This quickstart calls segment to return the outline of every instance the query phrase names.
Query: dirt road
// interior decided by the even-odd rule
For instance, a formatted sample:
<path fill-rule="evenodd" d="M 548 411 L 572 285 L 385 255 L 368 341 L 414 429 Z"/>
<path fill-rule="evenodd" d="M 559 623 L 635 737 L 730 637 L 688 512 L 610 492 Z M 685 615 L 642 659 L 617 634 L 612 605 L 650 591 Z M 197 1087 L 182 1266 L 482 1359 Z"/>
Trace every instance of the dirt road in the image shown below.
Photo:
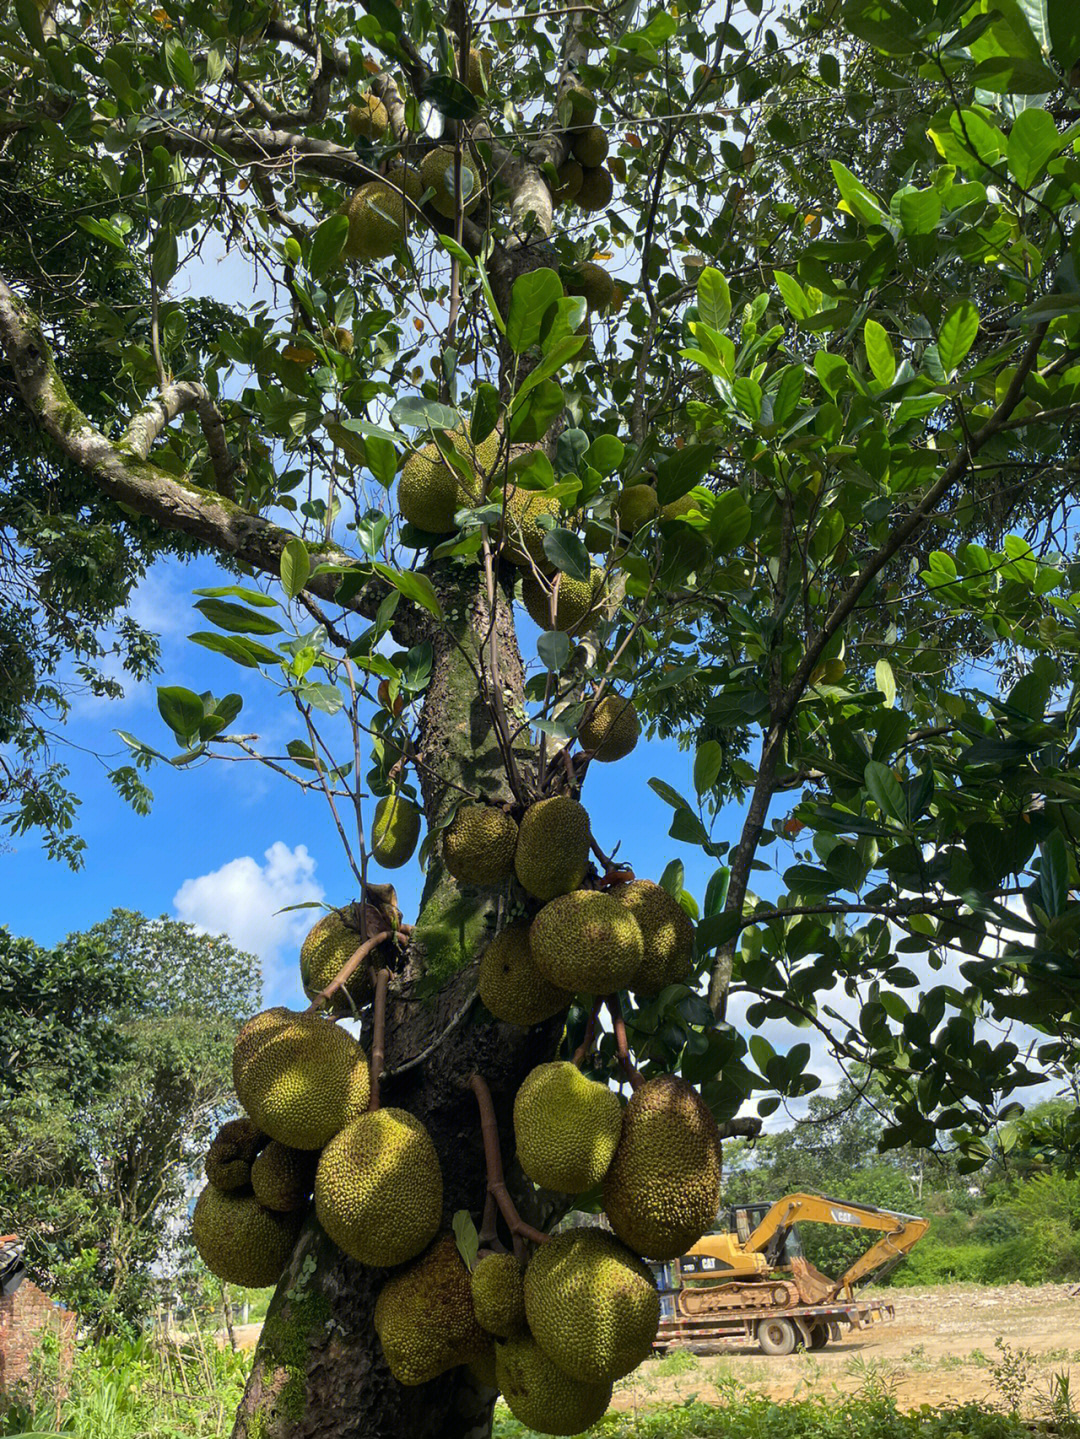
<path fill-rule="evenodd" d="M 648 1363 L 617 1386 L 615 1407 L 626 1410 L 696 1397 L 708 1402 L 722 1402 L 724 1388 L 734 1382 L 777 1399 L 841 1393 L 889 1393 L 904 1409 L 979 1401 L 1001 1402 L 1012 1383 L 1026 1413 L 1043 1409 L 1056 1374 L 1069 1372 L 1074 1395 L 1080 1392 L 1080 1287 L 1059 1285 L 1028 1287 L 1016 1285 L 994 1288 L 971 1286 L 880 1292 L 896 1306 L 896 1322 L 851 1335 L 821 1351 L 769 1359 L 755 1349 L 732 1350 L 702 1357 L 678 1351 Z"/>

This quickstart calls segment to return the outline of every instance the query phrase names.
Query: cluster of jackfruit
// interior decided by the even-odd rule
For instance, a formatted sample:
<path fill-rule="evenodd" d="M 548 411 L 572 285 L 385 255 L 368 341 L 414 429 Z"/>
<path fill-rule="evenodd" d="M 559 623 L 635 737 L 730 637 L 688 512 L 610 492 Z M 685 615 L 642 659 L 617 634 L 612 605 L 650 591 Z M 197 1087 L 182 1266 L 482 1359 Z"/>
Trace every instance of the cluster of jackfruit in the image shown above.
<path fill-rule="evenodd" d="M 609 150 L 608 139 L 603 127 L 594 122 L 598 106 L 594 93 L 575 79 L 561 92 L 561 103 L 570 105 L 566 137 L 569 153 L 557 172 L 557 183 L 551 194 L 555 204 L 574 204 L 589 213 L 606 209 L 611 202 L 614 191 L 614 181 L 610 170 L 605 164 Z"/>

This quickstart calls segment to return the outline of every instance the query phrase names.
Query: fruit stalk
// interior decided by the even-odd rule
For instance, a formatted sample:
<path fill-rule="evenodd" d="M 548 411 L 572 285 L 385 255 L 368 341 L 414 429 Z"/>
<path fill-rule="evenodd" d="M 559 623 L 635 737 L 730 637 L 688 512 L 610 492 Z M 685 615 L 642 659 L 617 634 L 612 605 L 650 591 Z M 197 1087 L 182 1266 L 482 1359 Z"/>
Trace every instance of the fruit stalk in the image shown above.
<path fill-rule="evenodd" d="M 572 1062 L 579 1070 L 592 1051 L 595 1043 L 598 1017 L 603 1003 L 603 997 L 598 997 L 595 1002 L 589 1016 L 582 1041 L 572 1056 Z"/>
<path fill-rule="evenodd" d="M 480 1116 L 486 1168 L 488 1193 L 494 1200 L 514 1238 L 515 1253 L 519 1254 L 523 1248 L 522 1241 L 527 1240 L 539 1244 L 547 1242 L 548 1236 L 522 1220 L 505 1184 L 497 1124 L 489 1086 L 481 1075 L 474 1072 L 467 1083 L 477 1098 Z"/>
<path fill-rule="evenodd" d="M 624 1019 L 618 994 L 606 996 L 604 1001 L 611 1017 L 618 1056 L 632 1090 L 636 1090 L 642 1082 L 642 1077 L 634 1066 L 630 1054 Z"/>
<path fill-rule="evenodd" d="M 375 975 L 372 1026 L 372 1041 L 370 1055 L 370 1089 L 369 1112 L 378 1110 L 380 1102 L 380 1081 L 385 1061 L 385 1031 L 387 994 L 390 972 L 384 967 Z"/>
<path fill-rule="evenodd" d="M 319 1009 L 332 998 L 337 991 L 345 985 L 362 963 L 377 946 L 393 937 L 391 930 L 385 930 L 366 940 L 358 947 L 329 984 L 315 996 L 308 1007 L 308 1012 Z"/>

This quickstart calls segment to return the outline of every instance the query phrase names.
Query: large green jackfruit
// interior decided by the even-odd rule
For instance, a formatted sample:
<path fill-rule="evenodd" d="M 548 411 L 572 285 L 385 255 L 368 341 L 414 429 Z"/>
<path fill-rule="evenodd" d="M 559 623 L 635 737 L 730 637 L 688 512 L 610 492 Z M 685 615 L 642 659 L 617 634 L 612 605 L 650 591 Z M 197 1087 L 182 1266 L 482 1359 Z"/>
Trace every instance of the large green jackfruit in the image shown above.
<path fill-rule="evenodd" d="M 335 910 L 324 915 L 308 933 L 301 946 L 300 955 L 301 981 L 307 998 L 312 999 L 330 984 L 362 942 L 361 933 L 346 920 L 351 914 L 351 906 L 342 911 Z M 340 991 L 335 992 L 329 1006 L 334 1013 L 350 1014 L 370 996 L 370 980 L 366 966 L 361 966 Z"/>
<path fill-rule="evenodd" d="M 513 873 L 513 859 L 518 833 L 517 821 L 503 810 L 491 805 L 466 803 L 458 808 L 450 824 L 443 833 L 443 858 L 447 869 L 461 883 L 489 887 L 499 885 Z"/>
<path fill-rule="evenodd" d="M 622 1106 L 617 1095 L 605 1085 L 586 1078 L 572 1062 L 556 1061 L 537 1066 L 525 1077 L 514 1100 L 513 1119 L 518 1163 L 527 1176 L 543 1188 L 572 1195 L 584 1192 L 601 1183 L 614 1154 L 622 1127 Z"/>
<path fill-rule="evenodd" d="M 575 265 L 564 277 L 564 287 L 567 294 L 584 297 L 591 311 L 602 311 L 608 309 L 614 299 L 615 283 L 608 271 L 596 263 L 587 261 Z"/>
<path fill-rule="evenodd" d="M 320 1157 L 315 1182 L 316 1211 L 320 1224 L 339 1248 L 362 1263 L 380 1268 L 398 1265 L 418 1255 L 437 1233 L 442 1215 L 443 1183 L 438 1158 L 429 1134 L 421 1122 L 403 1109 L 381 1108 L 357 1117 L 328 1143 Z"/>
<path fill-rule="evenodd" d="M 617 761 L 630 753 L 636 746 L 640 733 L 640 725 L 636 711 L 631 701 L 624 696 L 609 694 L 602 697 L 579 725 L 578 734 L 583 750 L 593 752 L 594 760 L 604 763 Z"/>
<path fill-rule="evenodd" d="M 452 1237 L 445 1234 L 403 1272 L 391 1276 L 380 1292 L 374 1310 L 374 1325 L 393 1376 L 403 1385 L 418 1385 L 433 1379 L 446 1370 L 482 1358 L 490 1349 L 491 1339 L 479 1326 L 473 1308 L 470 1278 Z"/>
<path fill-rule="evenodd" d="M 495 936 L 481 958 L 478 979 L 478 990 L 482 1003 L 496 1018 L 508 1023 L 529 1027 L 552 1017 L 571 1003 L 572 994 L 552 984 L 537 969 L 529 947 L 529 926 L 523 923 L 507 926 Z"/>
<path fill-rule="evenodd" d="M 471 1273 L 471 1286 L 474 1309 L 478 1323 L 488 1333 L 501 1338 L 506 1338 L 525 1329 L 526 1322 L 524 1305 L 523 1272 L 517 1257 L 511 1253 L 492 1253 L 479 1260 Z"/>
<path fill-rule="evenodd" d="M 581 188 L 584 176 L 583 166 L 576 159 L 568 158 L 557 170 L 557 184 L 552 196 L 553 204 L 568 204 L 574 200 Z"/>
<path fill-rule="evenodd" d="M 506 537 L 505 557 L 516 565 L 528 567 L 533 563 L 544 572 L 550 572 L 553 567 L 544 553 L 543 542 L 547 530 L 540 522 L 544 516 L 556 517 L 560 510 L 559 500 L 540 491 L 531 491 L 515 487 L 507 496 L 505 525 Z"/>
<path fill-rule="evenodd" d="M 523 1425 L 544 1435 L 575 1435 L 589 1428 L 601 1418 L 611 1401 L 612 1383 L 589 1383 L 571 1378 L 552 1362 L 531 1336 L 522 1335 L 495 1346 L 495 1366 L 497 1383 L 512 1414 Z"/>
<path fill-rule="evenodd" d="M 589 582 L 582 582 L 563 573 L 559 579 L 556 600 L 554 627 L 552 623 L 550 590 L 545 588 L 531 570 L 527 570 L 522 577 L 522 601 L 530 617 L 543 631 L 558 630 L 574 634 L 595 606 L 601 574 L 600 570 L 594 570 Z"/>
<path fill-rule="evenodd" d="M 224 1193 L 209 1183 L 199 1195 L 192 1217 L 192 1239 L 207 1268 L 223 1281 L 247 1287 L 266 1287 L 276 1284 L 291 1255 L 304 1217 L 302 1212 L 286 1214 L 274 1212 L 264 1207 L 249 1193 Z"/>
<path fill-rule="evenodd" d="M 380 799 L 376 806 L 371 832 L 370 853 L 382 868 L 399 868 L 411 859 L 419 839 L 421 812 L 413 802 L 400 795 L 394 794 Z"/>
<path fill-rule="evenodd" d="M 305 1209 L 312 1194 L 318 1156 L 316 1151 L 294 1149 L 272 1140 L 254 1162 L 251 1169 L 251 1184 L 256 1198 L 265 1208 L 284 1213 Z"/>
<path fill-rule="evenodd" d="M 367 1108 L 370 1090 L 368 1063 L 362 1048 L 350 1034 L 319 1012 L 301 1013 L 279 1007 L 264 1011 L 247 1022 L 238 1035 L 233 1056 L 234 1084 L 239 1100 L 252 1119 L 266 1135 L 295 1149 L 319 1149 L 351 1120 Z"/>
<path fill-rule="evenodd" d="M 625 906 L 637 921 L 643 937 L 644 957 L 642 965 L 628 986 L 638 995 L 651 998 L 669 985 L 685 982 L 691 974 L 693 961 L 694 929 L 692 921 L 677 900 L 658 884 L 648 880 L 636 880 L 613 887 L 609 892 L 614 899 Z"/>
<path fill-rule="evenodd" d="M 721 1182 L 721 1147 L 715 1120 L 699 1094 L 685 1081 L 673 1076 L 660 1076 L 638 1086 L 624 1111 L 622 1135 L 603 1185 L 603 1205 L 615 1233 L 638 1253 L 655 1260 L 670 1260 L 687 1252 L 714 1223 L 719 1205 Z"/>
<path fill-rule="evenodd" d="M 601 126 L 594 123 L 575 134 L 572 148 L 574 156 L 582 165 L 586 171 L 600 167 L 607 157 L 609 149 L 608 137 Z"/>
<path fill-rule="evenodd" d="M 435 444 L 429 444 L 409 455 L 402 469 L 398 485 L 398 507 L 403 517 L 419 529 L 429 533 L 444 534 L 454 532 L 454 513 L 478 504 L 486 487 L 499 452 L 500 436 L 495 432 L 473 448 L 463 431 L 455 431 L 449 436 L 456 450 L 470 462 L 477 474 L 475 488 L 446 462 Z"/>
<path fill-rule="evenodd" d="M 529 938 L 531 952 L 538 969 L 554 984 L 577 993 L 607 995 L 627 987 L 643 963 L 644 949 L 640 927 L 626 908 L 603 891 L 577 890 L 549 901 L 532 920 Z"/>
<path fill-rule="evenodd" d="M 389 117 L 388 112 L 382 100 L 369 90 L 360 95 L 355 102 L 349 105 L 346 118 L 347 127 L 354 136 L 376 140 L 384 137 L 389 127 Z"/>
<path fill-rule="evenodd" d="M 259 1130 L 250 1118 L 243 1117 L 226 1122 L 221 1126 L 208 1148 L 205 1160 L 205 1172 L 209 1182 L 224 1193 L 246 1188 L 250 1184 L 251 1168 L 257 1155 L 269 1142 L 269 1138 Z"/>
<path fill-rule="evenodd" d="M 631 1371 L 648 1356 L 659 1324 L 660 1302 L 655 1280 L 647 1265 L 610 1234 L 597 1228 L 575 1228 L 553 1237 L 533 1254 L 524 1280 L 526 1311 L 531 1333 L 549 1359 L 570 1377 L 591 1384 L 608 1384 Z"/>
<path fill-rule="evenodd" d="M 426 191 L 429 187 L 435 191 L 429 202 L 439 213 L 449 218 L 454 217 L 457 211 L 455 152 L 451 147 L 441 147 L 427 152 L 421 163 L 421 179 Z M 465 214 L 470 213 L 481 200 L 481 184 L 479 172 L 468 153 L 462 153 L 460 161 L 462 208 Z"/>
<path fill-rule="evenodd" d="M 569 101 L 569 123 L 571 127 L 589 126 L 593 122 L 597 109 L 597 100 L 594 94 L 578 80 L 572 79 L 566 85 L 559 97 L 560 109 L 564 101 Z"/>
<path fill-rule="evenodd" d="M 656 516 L 659 509 L 656 492 L 652 485 L 644 483 L 623 487 L 616 498 L 614 510 L 619 522 L 619 527 L 624 535 L 633 534 L 644 525 L 650 523 Z"/>
<path fill-rule="evenodd" d="M 568 796 L 556 796 L 530 805 L 521 820 L 514 862 L 516 875 L 523 888 L 538 900 L 549 900 L 577 888 L 587 872 L 590 843 L 589 819 L 584 807 Z"/>
<path fill-rule="evenodd" d="M 606 209 L 613 199 L 614 186 L 611 173 L 604 165 L 594 168 L 583 168 L 582 182 L 575 197 L 575 203 L 582 209 L 589 213 Z"/>
<path fill-rule="evenodd" d="M 389 185 L 402 192 L 408 201 L 418 205 L 424 188 L 419 173 L 415 168 L 398 157 L 390 161 L 384 168 L 384 177 Z"/>
<path fill-rule="evenodd" d="M 348 218 L 349 228 L 342 252 L 348 257 L 365 262 L 391 255 L 403 241 L 406 233 L 406 218 L 404 201 L 400 193 L 382 181 L 371 181 L 363 185 L 351 195 L 341 208 Z"/>

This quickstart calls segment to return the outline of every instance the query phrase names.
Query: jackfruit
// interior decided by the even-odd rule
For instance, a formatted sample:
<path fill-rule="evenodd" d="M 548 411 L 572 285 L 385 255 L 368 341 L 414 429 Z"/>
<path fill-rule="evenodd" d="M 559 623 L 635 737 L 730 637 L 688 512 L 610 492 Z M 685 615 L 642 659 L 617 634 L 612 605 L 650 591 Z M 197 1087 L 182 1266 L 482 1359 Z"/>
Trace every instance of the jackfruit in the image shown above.
<path fill-rule="evenodd" d="M 389 114 L 382 100 L 373 93 L 369 91 L 360 95 L 355 102 L 349 105 L 346 118 L 347 127 L 354 136 L 377 140 L 384 138 L 389 127 Z"/>
<path fill-rule="evenodd" d="M 594 311 L 606 310 L 614 299 L 615 287 L 614 280 L 602 266 L 590 261 L 585 261 L 574 266 L 564 277 L 564 288 L 567 294 L 580 296 L 586 299 L 589 310 Z"/>
<path fill-rule="evenodd" d="M 607 695 L 600 700 L 579 726 L 578 734 L 583 750 L 593 753 L 593 759 L 603 763 L 617 761 L 630 753 L 637 744 L 640 728 L 636 711 L 630 700 L 618 695 Z"/>
<path fill-rule="evenodd" d="M 490 78 L 490 59 L 488 55 L 474 48 L 470 48 L 468 59 L 468 70 L 467 87 L 472 93 L 479 96 L 485 94 Z"/>
<path fill-rule="evenodd" d="M 404 1385 L 422 1384 L 450 1368 L 473 1361 L 489 1351 L 491 1340 L 478 1325 L 473 1307 L 469 1272 L 460 1258 L 454 1238 L 445 1234 L 403 1272 L 391 1276 L 378 1296 L 374 1310 L 374 1322 L 389 1368 L 398 1382 Z"/>
<path fill-rule="evenodd" d="M 643 963 L 643 939 L 636 921 L 625 907 L 600 890 L 577 890 L 551 900 L 538 913 L 530 926 L 529 943 L 536 966 L 552 983 L 576 993 L 607 995 L 626 987 Z"/>
<path fill-rule="evenodd" d="M 521 820 L 514 862 L 516 875 L 523 888 L 535 898 L 546 901 L 575 889 L 585 876 L 588 865 L 590 834 L 588 814 L 577 801 L 567 796 L 556 796 L 530 805 Z"/>
<path fill-rule="evenodd" d="M 483 1352 L 473 1358 L 467 1366 L 473 1376 L 480 1384 L 489 1389 L 498 1390 L 499 1385 L 496 1370 L 496 1361 L 495 1346 L 492 1342 Z"/>
<path fill-rule="evenodd" d="M 618 518 L 620 529 L 626 534 L 632 534 L 655 518 L 659 509 L 655 488 L 646 483 L 629 485 L 621 489 L 615 501 L 614 510 Z"/>
<path fill-rule="evenodd" d="M 472 490 L 464 477 L 446 463 L 435 444 L 429 444 L 409 456 L 403 466 L 398 486 L 398 507 L 404 518 L 421 530 L 438 534 L 453 533 L 455 511 L 475 505 L 479 500 L 498 455 L 500 440 L 495 432 L 473 449 L 463 431 L 455 431 L 450 436 L 455 448 L 469 460 L 478 474 L 477 486 Z"/>
<path fill-rule="evenodd" d="M 560 108 L 564 100 L 570 100 L 570 127 L 590 126 L 594 120 L 597 109 L 597 101 L 595 95 L 579 81 L 572 79 L 560 96 Z"/>
<path fill-rule="evenodd" d="M 570 1004 L 573 995 L 551 984 L 537 969 L 529 948 L 528 924 L 509 925 L 495 936 L 479 961 L 478 990 L 482 1003 L 496 1018 L 505 1022 L 529 1027 L 553 1016 Z"/>
<path fill-rule="evenodd" d="M 432 188 L 434 193 L 429 202 L 437 212 L 451 219 L 457 214 L 455 179 L 455 151 L 448 147 L 440 147 L 426 152 L 421 163 L 421 179 L 425 190 Z M 481 195 L 479 172 L 470 156 L 463 152 L 460 158 L 462 208 L 465 214 L 470 213 L 480 201 Z"/>
<path fill-rule="evenodd" d="M 248 1117 L 240 1117 L 221 1126 L 208 1148 L 205 1160 L 206 1177 L 216 1188 L 224 1192 L 236 1191 L 249 1185 L 252 1165 L 260 1150 L 268 1144 L 269 1140 Z"/>
<path fill-rule="evenodd" d="M 441 1169 L 431 1138 L 421 1122 L 403 1109 L 381 1108 L 356 1118 L 328 1143 L 320 1156 L 315 1183 L 316 1215 L 327 1234 L 346 1253 L 366 1265 L 385 1267 L 401 1264 L 421 1253 L 437 1232 L 441 1221 L 443 1190 Z"/>
<path fill-rule="evenodd" d="M 609 1406 L 612 1393 L 612 1383 L 588 1383 L 571 1378 L 551 1361 L 531 1336 L 521 1335 L 496 1346 L 495 1363 L 497 1382 L 507 1405 L 516 1419 L 527 1428 L 546 1435 L 575 1435 L 589 1428 L 600 1419 Z"/>
<path fill-rule="evenodd" d="M 701 511 L 701 502 L 693 489 L 677 499 L 661 507 L 660 512 L 661 521 L 668 521 L 685 517 L 689 513 L 694 510 Z"/>
<path fill-rule="evenodd" d="M 420 830 L 421 811 L 414 803 L 400 795 L 394 794 L 380 799 L 376 806 L 371 832 L 370 853 L 382 868 L 399 868 L 409 861 L 416 847 Z"/>
<path fill-rule="evenodd" d="M 681 905 L 663 887 L 648 880 L 636 880 L 613 887 L 609 892 L 614 899 L 625 906 L 637 921 L 643 937 L 644 957 L 642 965 L 629 984 L 635 994 L 646 997 L 654 996 L 669 985 L 686 982 L 692 970 L 694 935 L 693 923 Z"/>
<path fill-rule="evenodd" d="M 305 1209 L 312 1194 L 318 1156 L 316 1151 L 294 1149 L 272 1140 L 254 1162 L 251 1169 L 251 1183 L 255 1197 L 264 1208 L 284 1213 Z"/>
<path fill-rule="evenodd" d="M 559 580 L 554 629 L 571 633 L 576 631 L 593 608 L 601 572 L 595 569 L 589 582 L 578 581 L 564 573 Z M 522 601 L 526 610 L 535 623 L 544 631 L 552 630 L 550 593 L 542 585 L 534 573 L 530 569 L 522 577 Z"/>
<path fill-rule="evenodd" d="M 418 204 L 424 190 L 418 170 L 399 158 L 392 161 L 385 167 L 384 174 L 387 183 L 403 193 L 410 202 Z"/>
<path fill-rule="evenodd" d="M 506 504 L 506 542 L 505 557 L 513 563 L 527 567 L 532 563 L 547 573 L 553 568 L 544 553 L 543 542 L 547 529 L 539 523 L 542 516 L 556 517 L 560 508 L 558 500 L 539 491 L 529 491 L 516 487 L 509 493 Z"/>
<path fill-rule="evenodd" d="M 476 1264 L 471 1275 L 471 1287 L 474 1310 L 479 1325 L 488 1333 L 505 1339 L 526 1328 L 522 1268 L 514 1253 L 493 1253 L 487 1255 Z"/>
<path fill-rule="evenodd" d="M 592 1384 L 608 1384 L 633 1370 L 648 1354 L 657 1331 L 661 1303 L 653 1275 L 646 1264 L 611 1235 L 598 1228 L 577 1228 L 560 1233 L 536 1250 L 526 1270 L 524 1283 L 526 1310 L 530 1331 L 549 1360 L 574 1379 Z"/>
<path fill-rule="evenodd" d="M 247 1287 L 266 1287 L 276 1284 L 291 1255 L 304 1217 L 301 1212 L 282 1214 L 263 1208 L 252 1194 L 226 1194 L 210 1184 L 203 1189 L 194 1207 L 191 1232 L 193 1242 L 208 1269 L 222 1280 Z"/>
<path fill-rule="evenodd" d="M 638 1086 L 624 1111 L 622 1135 L 603 1185 L 603 1205 L 616 1235 L 637 1252 L 655 1260 L 668 1260 L 684 1254 L 713 1224 L 718 1210 L 721 1182 L 721 1148 L 715 1119 L 698 1093 L 686 1082 L 674 1076 L 660 1076 Z"/>
<path fill-rule="evenodd" d="M 568 1194 L 580 1194 L 599 1184 L 607 1170 L 618 1143 L 622 1125 L 622 1106 L 616 1093 L 603 1084 L 587 1079 L 572 1062 L 554 1061 L 534 1068 L 522 1083 L 515 1098 L 513 1116 L 518 1162 L 526 1175 L 542 1188 Z"/>
<path fill-rule="evenodd" d="M 300 973 L 305 994 L 312 1000 L 334 979 L 362 942 L 361 934 L 347 922 L 345 915 L 351 912 L 347 907 L 344 912 L 336 910 L 324 915 L 309 932 L 302 943 L 300 954 Z M 352 1005 L 343 990 L 336 991 L 329 1003 L 333 1013 L 351 1014 L 353 1009 L 366 1001 L 371 986 L 366 967 L 361 966 L 344 986 L 352 1000 Z"/>
<path fill-rule="evenodd" d="M 367 182 L 353 193 L 341 208 L 348 218 L 349 229 L 342 251 L 347 257 L 365 262 L 384 257 L 393 253 L 403 241 L 406 231 L 405 205 L 402 195 L 383 181 Z"/>
<path fill-rule="evenodd" d="M 603 128 L 595 124 L 591 124 L 575 135 L 572 148 L 574 156 L 582 165 L 584 170 L 595 169 L 602 165 L 608 154 L 609 146 L 607 136 Z"/>
<path fill-rule="evenodd" d="M 443 858 L 447 869 L 461 883 L 489 887 L 501 884 L 513 871 L 513 856 L 518 834 L 518 825 L 510 815 L 495 806 L 482 804 L 463 804 L 456 812 L 450 824 L 443 833 Z"/>
<path fill-rule="evenodd" d="M 589 212 L 604 210 L 612 201 L 614 190 L 613 180 L 610 172 L 604 165 L 596 168 L 584 168 L 582 182 L 575 198 L 575 203 L 582 209 Z"/>
<path fill-rule="evenodd" d="M 319 1012 L 301 1013 L 279 1007 L 262 1012 L 247 1022 L 238 1035 L 233 1056 L 234 1085 L 240 1102 L 256 1124 L 267 1136 L 296 1149 L 320 1149 L 344 1126 L 367 1108 L 370 1090 L 368 1063 L 362 1048 L 352 1036 Z"/>
<path fill-rule="evenodd" d="M 584 176 L 583 166 L 576 160 L 569 158 L 557 170 L 558 184 L 552 195 L 553 204 L 564 204 L 569 203 L 575 199 L 581 188 Z"/>

